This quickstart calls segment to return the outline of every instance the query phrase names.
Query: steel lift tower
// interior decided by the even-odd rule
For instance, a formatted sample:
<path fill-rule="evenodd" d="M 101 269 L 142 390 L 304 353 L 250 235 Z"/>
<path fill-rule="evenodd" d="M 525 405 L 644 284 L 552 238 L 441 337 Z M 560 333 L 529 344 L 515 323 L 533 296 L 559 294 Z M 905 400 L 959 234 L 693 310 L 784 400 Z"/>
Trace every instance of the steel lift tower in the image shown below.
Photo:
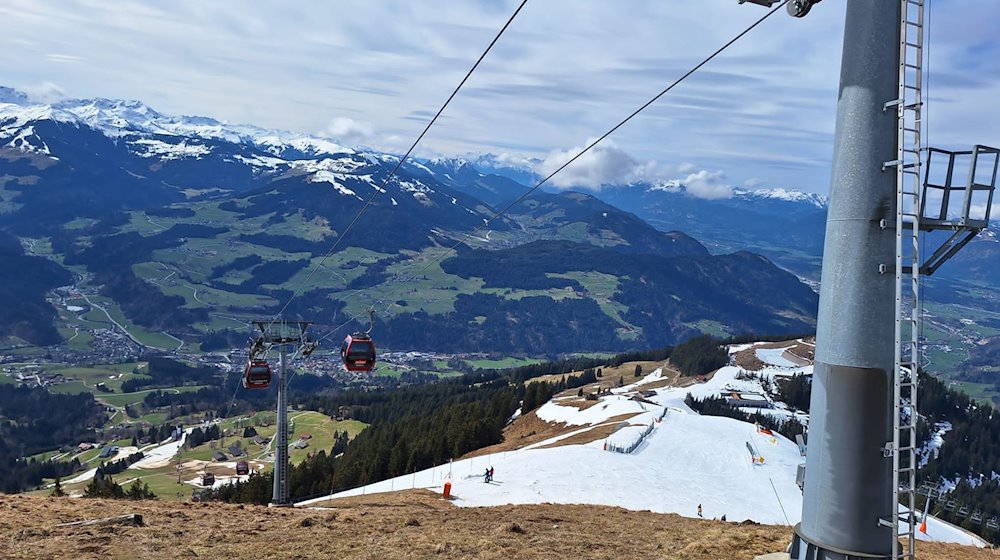
<path fill-rule="evenodd" d="M 964 153 L 922 148 L 923 100 L 924 0 L 847 0 L 845 30 L 828 215 L 823 260 L 801 524 L 796 525 L 790 555 L 797 560 L 843 560 L 914 557 L 916 475 L 917 369 L 919 364 L 920 274 L 929 275 L 987 226 L 1000 156 L 996 149 L 980 146 Z M 921 232 L 952 232 L 927 261 L 922 260 Z M 786 4 L 791 15 L 802 16 L 819 0 L 792 0 Z M 947 160 L 938 180 L 929 179 L 932 160 Z M 968 182 L 956 182 L 956 168 L 967 170 Z M 742 0 L 771 7 L 778 0 Z M 898 538 L 909 536 L 905 551 Z"/>
<path fill-rule="evenodd" d="M 316 347 L 316 343 L 309 341 L 304 333 L 311 322 L 275 320 L 257 320 L 252 323 L 257 326 L 261 333 L 255 341 L 251 354 L 262 351 L 262 349 L 277 345 L 279 350 L 279 369 L 277 379 L 277 396 L 276 429 L 274 444 L 275 462 L 274 460 L 273 488 L 271 506 L 289 506 L 288 478 L 289 454 L 288 448 L 287 387 L 288 377 L 287 372 L 288 348 L 293 347 L 307 355 Z"/>

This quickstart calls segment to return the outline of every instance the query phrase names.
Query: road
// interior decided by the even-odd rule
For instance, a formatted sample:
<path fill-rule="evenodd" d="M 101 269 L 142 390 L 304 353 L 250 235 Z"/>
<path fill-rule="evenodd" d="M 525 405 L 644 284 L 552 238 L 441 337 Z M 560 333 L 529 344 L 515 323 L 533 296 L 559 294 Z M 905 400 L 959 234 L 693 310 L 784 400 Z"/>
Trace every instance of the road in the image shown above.
<path fill-rule="evenodd" d="M 148 347 L 147 346 L 134 337 L 126 328 L 115 320 L 105 308 L 91 301 L 86 293 L 80 292 L 81 295 L 89 305 L 103 312 L 111 323 L 112 323 L 134 342 L 144 348 Z"/>

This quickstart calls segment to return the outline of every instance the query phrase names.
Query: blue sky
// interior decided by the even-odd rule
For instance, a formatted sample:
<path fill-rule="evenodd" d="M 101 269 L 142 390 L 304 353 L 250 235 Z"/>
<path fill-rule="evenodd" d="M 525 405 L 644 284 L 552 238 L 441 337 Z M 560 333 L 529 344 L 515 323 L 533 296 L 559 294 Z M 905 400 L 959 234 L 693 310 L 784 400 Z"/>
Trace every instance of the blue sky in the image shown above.
<path fill-rule="evenodd" d="M 335 137 L 344 143 L 400 151 L 408 146 L 513 10 L 517 0 L 340 1 L 287 3 L 269 0 L 201 1 L 1 0 L 0 81 L 44 101 L 67 97 L 138 98 L 164 113 L 212 116 L 223 120 Z M 611 126 L 765 12 L 763 8 L 730 0 L 628 0 L 621 2 L 531 0 L 417 151 L 424 156 L 485 152 L 543 159 L 542 169 L 550 168 Z M 634 180 L 681 179 L 695 185 L 704 196 L 725 196 L 728 186 L 786 187 L 824 194 L 828 189 L 844 10 L 844 0 L 826 0 L 801 20 L 779 13 L 616 134 L 607 146 L 572 166 L 556 184 L 595 187 Z M 990 108 L 1000 96 L 1000 41 L 995 37 L 1000 5 L 996 0 L 932 0 L 930 133 L 933 144 L 960 149 L 975 143 L 1000 144 L 1000 113 Z"/>

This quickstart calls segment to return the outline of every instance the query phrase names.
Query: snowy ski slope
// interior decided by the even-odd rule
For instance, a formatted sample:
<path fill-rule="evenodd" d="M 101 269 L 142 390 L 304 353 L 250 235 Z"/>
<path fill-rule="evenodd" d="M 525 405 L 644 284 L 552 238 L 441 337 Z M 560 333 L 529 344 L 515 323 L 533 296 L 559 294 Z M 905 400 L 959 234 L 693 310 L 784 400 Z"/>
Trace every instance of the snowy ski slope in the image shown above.
<path fill-rule="evenodd" d="M 644 403 L 629 399 L 637 391 L 662 379 L 659 369 L 634 384 L 619 388 L 584 410 L 560 402 L 573 398 L 555 399 L 535 411 L 542 420 L 565 423 L 578 429 L 518 450 L 462 460 L 393 479 L 296 504 L 304 507 L 338 497 L 420 488 L 441 491 L 445 481 L 450 481 L 454 504 L 464 507 L 538 503 L 597 504 L 695 517 L 700 503 L 704 517 L 737 521 L 748 519 L 767 524 L 792 525 L 800 521 L 802 496 L 795 482 L 796 466 L 803 461 L 796 444 L 780 435 L 761 435 L 754 425 L 727 418 L 699 415 L 683 403 L 687 392 L 698 398 L 737 391 L 765 394 L 758 380 L 737 378 L 740 368 L 727 365 L 706 382 L 682 388 L 661 388 Z M 546 447 L 560 440 L 584 432 L 623 414 L 634 414 L 623 427 L 610 436 L 588 444 Z M 931 517 L 927 535 L 920 538 L 980 546 L 986 543 L 962 530 Z M 811 374 L 812 366 L 792 367 L 774 351 L 757 354 L 778 363 L 757 373 L 767 378 L 798 373 Z M 605 451 L 605 445 L 627 446 L 652 425 L 652 429 L 631 454 Z M 751 464 L 748 443 L 765 459 L 763 464 Z M 494 482 L 484 483 L 484 472 L 489 466 L 495 469 Z M 782 402 L 770 413 L 790 415 Z"/>

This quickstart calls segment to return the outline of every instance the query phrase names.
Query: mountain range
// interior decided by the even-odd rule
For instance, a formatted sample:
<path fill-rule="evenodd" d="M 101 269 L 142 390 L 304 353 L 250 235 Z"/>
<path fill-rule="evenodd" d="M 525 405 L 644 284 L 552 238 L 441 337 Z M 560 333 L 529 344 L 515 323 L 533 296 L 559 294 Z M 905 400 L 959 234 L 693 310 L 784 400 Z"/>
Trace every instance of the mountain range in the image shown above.
<path fill-rule="evenodd" d="M 802 332 L 812 329 L 817 294 L 761 255 L 729 251 L 720 240 L 772 240 L 767 225 L 778 217 L 800 221 L 805 232 L 823 211 L 821 198 L 781 191 L 744 192 L 710 207 L 684 193 L 683 185 L 639 185 L 597 193 L 539 191 L 495 220 L 496 211 L 527 191 L 531 164 L 492 156 L 407 162 L 386 182 L 399 156 L 342 146 L 328 139 L 225 123 L 210 118 L 166 116 L 137 101 L 94 99 L 35 104 L 14 90 L 0 88 L 0 227 L 29 245 L 50 248 L 42 255 L 73 273 L 82 284 L 116 305 L 136 324 L 193 341 L 207 332 L 238 328 L 217 316 L 254 317 L 279 311 L 318 318 L 320 330 L 377 305 L 383 339 L 390 347 L 537 353 L 616 349 L 673 343 L 695 333 Z M 362 207 L 365 214 L 349 232 L 348 225 Z"/>

